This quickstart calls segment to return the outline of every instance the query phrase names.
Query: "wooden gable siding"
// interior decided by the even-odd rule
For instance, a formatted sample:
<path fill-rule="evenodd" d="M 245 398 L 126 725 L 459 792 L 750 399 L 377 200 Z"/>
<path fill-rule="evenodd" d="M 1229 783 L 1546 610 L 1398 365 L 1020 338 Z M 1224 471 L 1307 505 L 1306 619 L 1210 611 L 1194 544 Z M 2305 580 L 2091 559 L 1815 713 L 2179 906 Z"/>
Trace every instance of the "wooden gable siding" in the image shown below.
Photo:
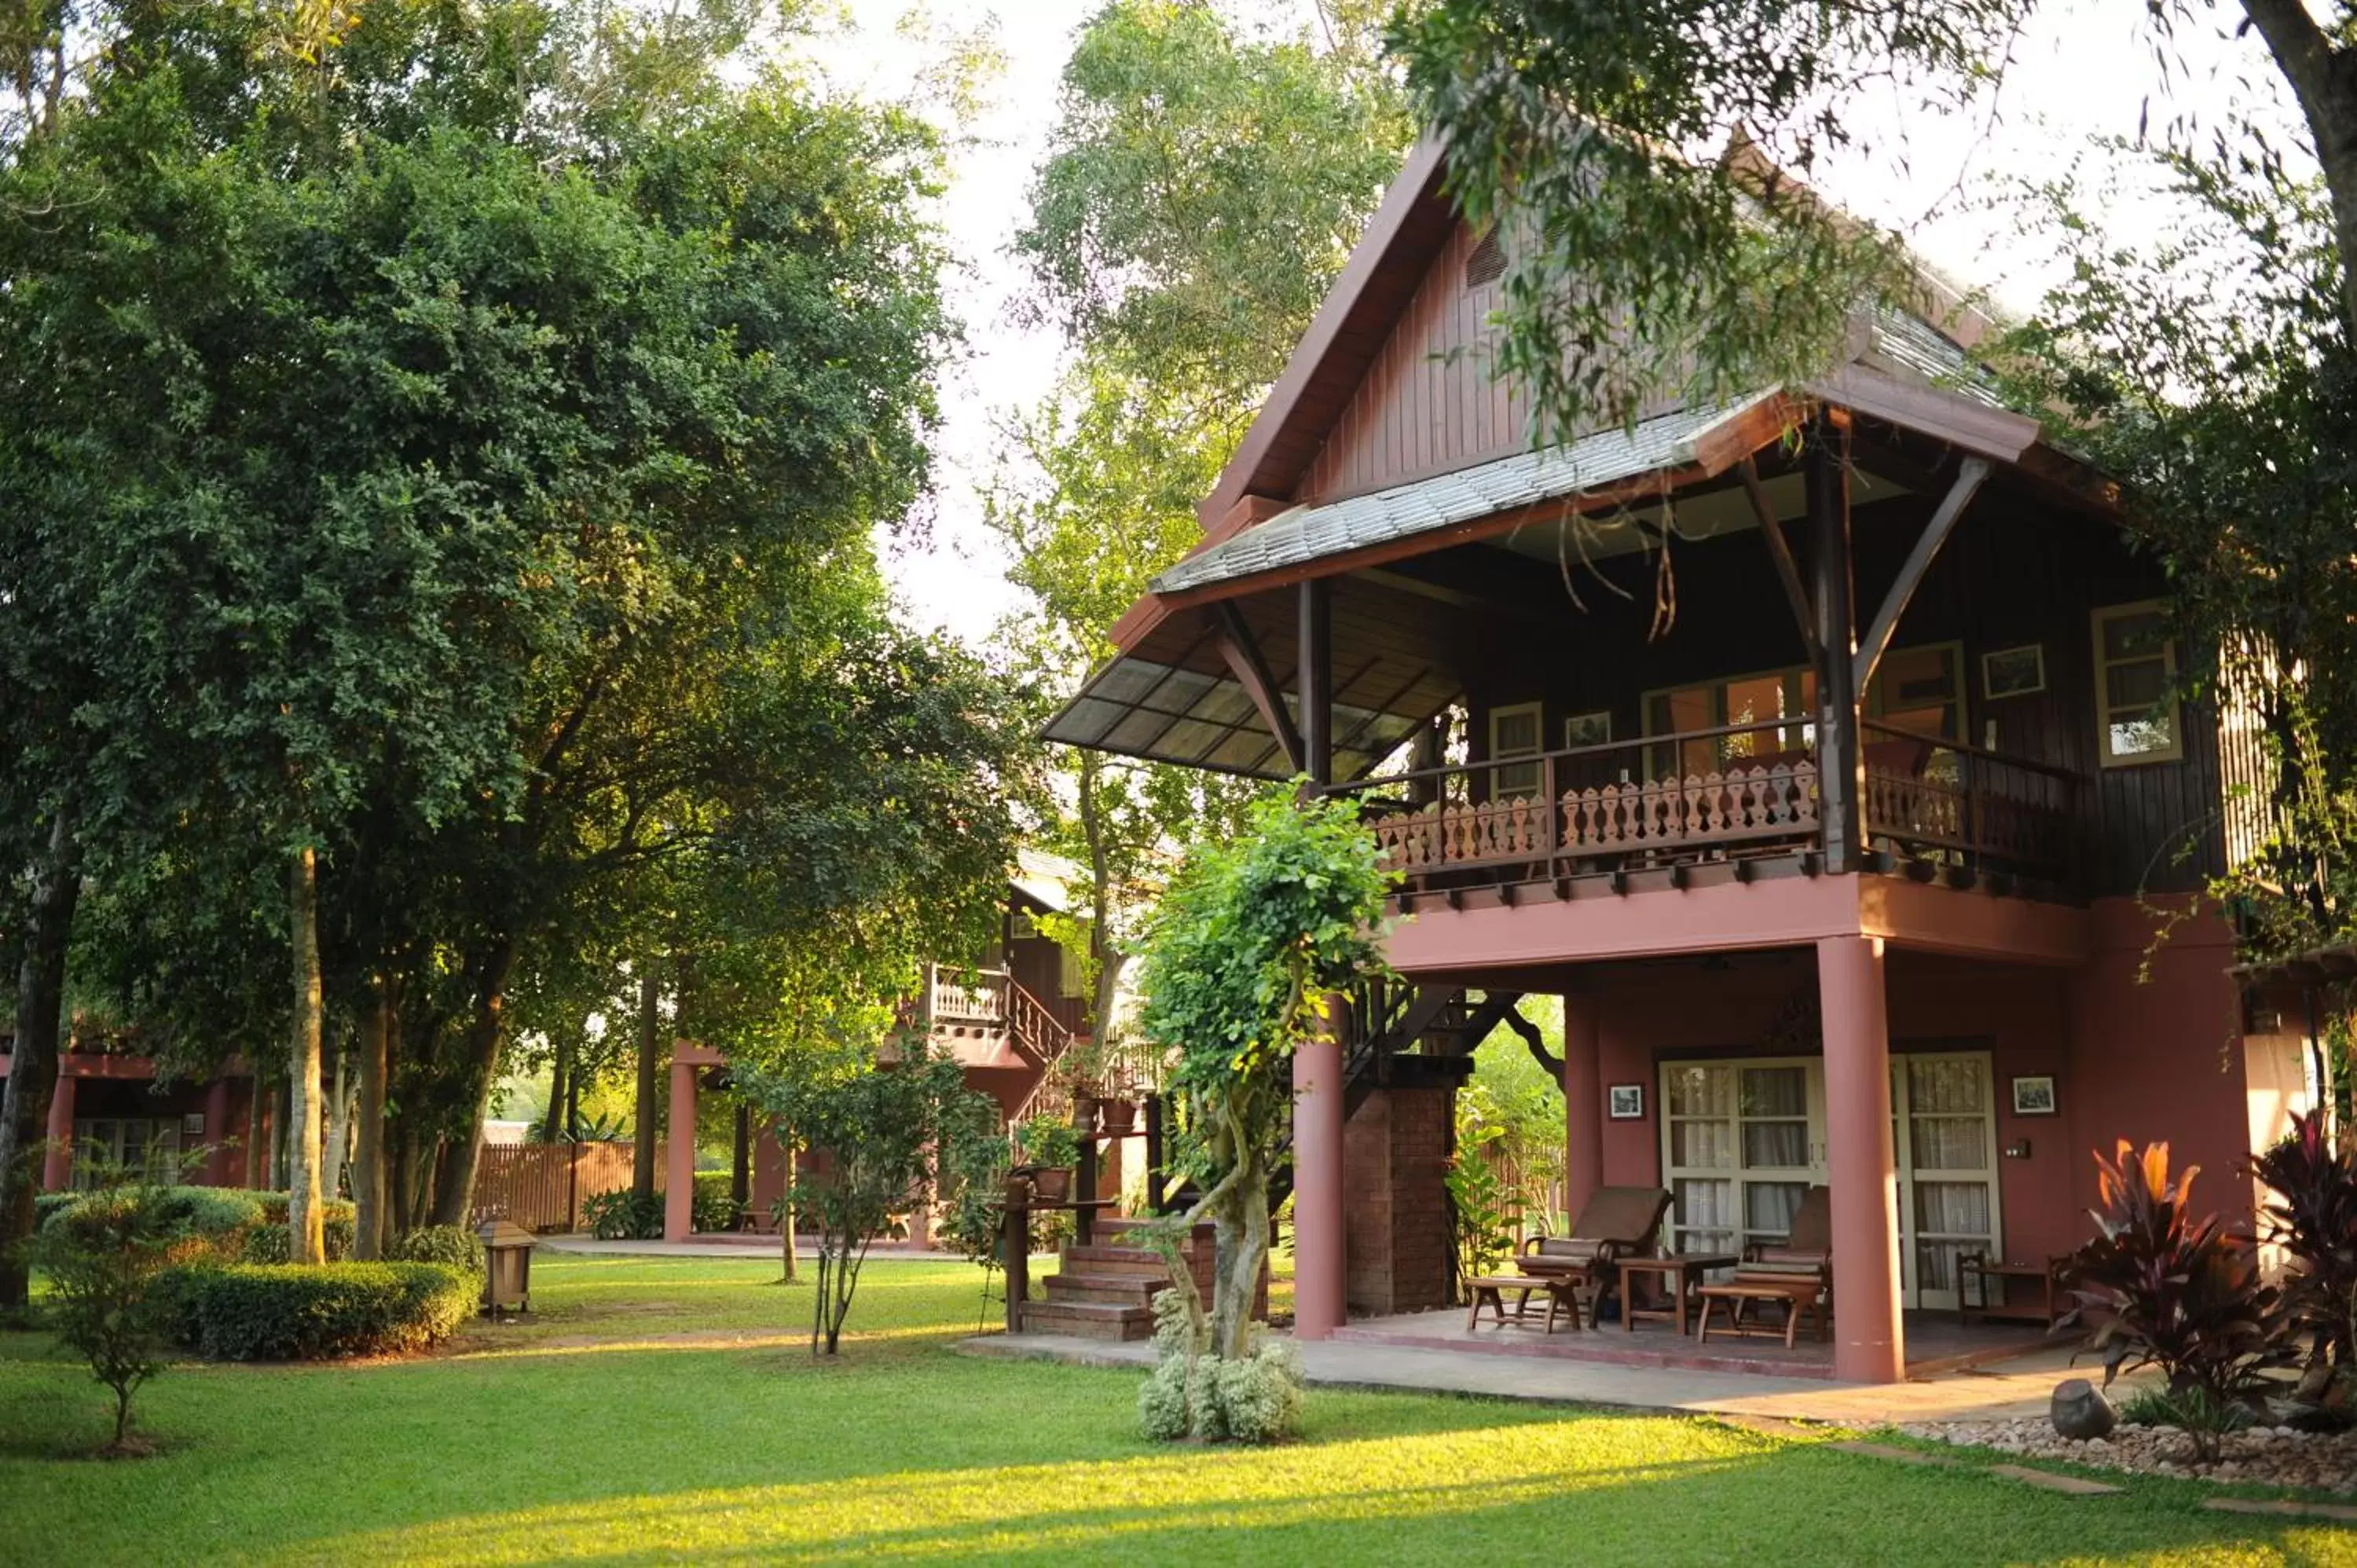
<path fill-rule="evenodd" d="M 2091 616 L 2095 608 L 2154 597 L 2163 587 L 2157 569 L 2103 526 L 2053 512 L 2018 489 L 1998 482 L 1977 499 L 1925 579 L 1897 631 L 1895 648 L 1961 642 L 1968 741 L 1981 744 L 1994 717 L 1999 751 L 2072 768 L 2089 780 L 2083 800 L 2092 890 L 2107 895 L 2192 888 L 2223 864 L 2215 715 L 2191 707 L 2180 716 L 2187 744 L 2183 760 L 2104 769 L 2098 767 Z M 1676 622 L 1665 636 L 1651 641 L 1652 563 L 1631 556 L 1603 564 L 1609 587 L 1584 567 L 1574 571 L 1585 612 L 1568 607 L 1556 628 L 1487 616 L 1466 624 L 1470 755 L 1484 757 L 1491 706 L 1541 700 L 1547 746 L 1559 748 L 1566 717 L 1609 710 L 1616 741 L 1641 736 L 1647 692 L 1803 664 L 1806 657 L 1758 534 L 1749 532 L 1676 550 Z M 1856 525 L 1859 620 L 1868 619 L 1932 507 L 1930 498 L 1908 497 L 1859 510 Z M 1981 655 L 2033 641 L 2044 647 L 2047 691 L 1991 702 L 1981 686 Z M 1559 579 L 1553 565 L 1522 557 L 1505 557 L 1537 584 Z"/>
<path fill-rule="evenodd" d="M 1466 263 L 1477 242 L 1462 223 L 1457 224 L 1356 387 L 1294 493 L 1296 500 L 1325 502 L 1511 455 L 1525 447 L 1528 408 L 1525 397 L 1491 376 L 1484 348 L 1487 315 L 1499 305 L 1501 281 L 1466 287 Z"/>

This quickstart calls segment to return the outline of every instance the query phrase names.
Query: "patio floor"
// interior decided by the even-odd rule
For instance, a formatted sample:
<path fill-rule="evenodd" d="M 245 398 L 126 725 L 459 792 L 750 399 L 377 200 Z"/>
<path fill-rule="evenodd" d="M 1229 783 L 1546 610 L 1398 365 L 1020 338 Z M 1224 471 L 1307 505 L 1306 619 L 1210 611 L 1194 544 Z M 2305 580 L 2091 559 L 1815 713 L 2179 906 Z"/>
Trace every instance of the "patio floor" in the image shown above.
<path fill-rule="evenodd" d="M 1809 1338 L 1807 1327 L 1790 1350 L 1778 1337 L 1728 1337 L 1715 1329 L 1707 1343 L 1677 1332 L 1669 1323 L 1641 1322 L 1631 1332 L 1616 1322 L 1576 1332 L 1560 1325 L 1553 1334 L 1542 1333 L 1536 1311 L 1527 1324 L 1499 1326 L 1485 1316 L 1479 1330 L 1469 1330 L 1462 1307 L 1357 1320 L 1332 1335 L 1335 1342 L 1587 1362 L 1620 1366 L 1753 1374 L 1794 1379 L 1833 1379 L 1833 1341 Z M 1909 1311 L 1905 1316 L 1906 1373 L 1913 1379 L 1988 1365 L 2033 1353 L 2050 1342 L 2041 1329 L 2030 1324 L 1960 1324 L 1953 1312 Z"/>

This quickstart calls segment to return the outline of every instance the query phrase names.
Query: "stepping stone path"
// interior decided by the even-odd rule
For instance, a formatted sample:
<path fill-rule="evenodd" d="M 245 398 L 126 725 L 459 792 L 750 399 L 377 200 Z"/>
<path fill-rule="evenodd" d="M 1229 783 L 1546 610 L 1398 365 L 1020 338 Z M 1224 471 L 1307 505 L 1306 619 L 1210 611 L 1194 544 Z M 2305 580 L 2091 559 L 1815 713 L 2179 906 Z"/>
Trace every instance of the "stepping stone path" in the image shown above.
<path fill-rule="evenodd" d="M 2266 1501 L 2227 1498 L 2206 1498 L 2202 1505 L 2206 1509 L 2242 1514 L 2317 1518 L 2357 1521 L 2357 1507 L 2287 1501 Z"/>
<path fill-rule="evenodd" d="M 1862 1441 L 1849 1440 L 1831 1443 L 1825 1445 L 1835 1450 L 1917 1466 L 1950 1468 L 1962 1467 L 1962 1460 L 1889 1444 Z"/>
<path fill-rule="evenodd" d="M 2124 1488 L 2081 1477 L 2012 1465 L 1991 1466 L 1991 1473 L 2031 1486 L 2072 1496 L 2092 1496 L 2118 1495 Z"/>

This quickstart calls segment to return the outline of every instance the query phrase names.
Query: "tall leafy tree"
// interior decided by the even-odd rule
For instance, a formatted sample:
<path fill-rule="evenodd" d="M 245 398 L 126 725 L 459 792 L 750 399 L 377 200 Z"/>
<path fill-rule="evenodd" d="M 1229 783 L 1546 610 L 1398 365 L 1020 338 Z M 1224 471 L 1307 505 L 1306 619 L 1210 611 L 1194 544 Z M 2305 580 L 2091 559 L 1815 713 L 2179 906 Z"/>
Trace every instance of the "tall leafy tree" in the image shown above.
<path fill-rule="evenodd" d="M 1051 688 L 1067 693 L 1112 650 L 1103 633 L 1158 572 L 1200 537 L 1194 512 L 1344 261 L 1414 133 L 1405 97 L 1383 64 L 1370 5 L 1327 5 L 1306 32 L 1260 32 L 1215 5 L 1114 0 L 1091 18 L 1064 71 L 1062 107 L 1017 247 L 1033 274 L 1027 308 L 1060 327 L 1080 354 L 1057 394 L 1015 424 L 1015 447 L 987 515 L 1016 557 L 1012 577 L 1035 598 L 1017 632 Z M 1098 1019 L 1110 1020 L 1129 944 L 1179 844 L 1232 825 L 1245 793 L 1204 775 L 1074 751 L 1049 842 L 1085 869 L 1085 909 L 1049 924 L 1091 976 Z"/>

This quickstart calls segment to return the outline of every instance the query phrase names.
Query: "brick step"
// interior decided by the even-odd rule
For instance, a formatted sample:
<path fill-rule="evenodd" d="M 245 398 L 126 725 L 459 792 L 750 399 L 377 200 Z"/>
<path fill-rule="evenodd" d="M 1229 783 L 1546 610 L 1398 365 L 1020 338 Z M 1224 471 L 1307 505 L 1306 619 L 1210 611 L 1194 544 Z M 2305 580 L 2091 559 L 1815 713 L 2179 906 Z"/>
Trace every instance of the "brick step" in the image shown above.
<path fill-rule="evenodd" d="M 1021 1331 L 1109 1340 L 1143 1340 L 1152 1338 L 1153 1324 L 1151 1311 L 1141 1305 L 1090 1301 L 1026 1301 L 1021 1307 Z"/>
<path fill-rule="evenodd" d="M 1096 1274 L 1124 1274 L 1167 1279 L 1169 1270 L 1161 1257 L 1150 1250 L 1105 1243 L 1069 1244 L 1063 1251 L 1062 1266 L 1075 1273 Z"/>
<path fill-rule="evenodd" d="M 1061 1302 L 1097 1302 L 1151 1306 L 1152 1295 L 1169 1285 L 1167 1276 L 1149 1277 L 1134 1274 L 1110 1274 L 1064 1272 L 1048 1276 L 1044 1283 L 1048 1300 Z"/>

